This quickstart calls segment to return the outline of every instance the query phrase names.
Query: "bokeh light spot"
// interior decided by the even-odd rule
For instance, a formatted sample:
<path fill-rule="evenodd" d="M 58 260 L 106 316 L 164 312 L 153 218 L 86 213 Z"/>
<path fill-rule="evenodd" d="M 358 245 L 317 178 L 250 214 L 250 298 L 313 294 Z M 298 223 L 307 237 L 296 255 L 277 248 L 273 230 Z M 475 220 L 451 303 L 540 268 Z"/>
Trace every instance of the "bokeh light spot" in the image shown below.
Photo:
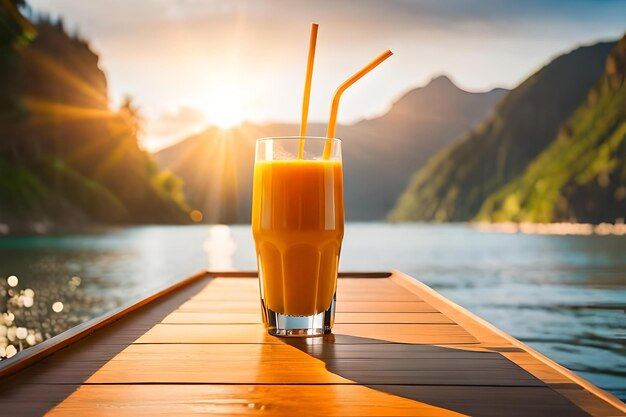
<path fill-rule="evenodd" d="M 10 287 L 15 287 L 17 286 L 19 281 L 17 277 L 14 275 L 12 275 L 7 278 L 7 282 Z"/>
<path fill-rule="evenodd" d="M 201 211 L 197 210 L 193 210 L 189 213 L 190 219 L 194 222 L 201 222 L 203 219 L 203 215 Z"/>
<path fill-rule="evenodd" d="M 22 327 L 18 327 L 16 330 L 16 337 L 21 340 L 25 340 L 28 335 L 28 332 L 26 328 Z"/>
<path fill-rule="evenodd" d="M 62 311 L 64 307 L 62 302 L 58 301 L 52 305 L 52 310 L 57 313 L 61 312 Z"/>
<path fill-rule="evenodd" d="M 16 354 L 17 354 L 17 349 L 12 345 L 10 345 L 6 347 L 6 349 L 5 353 L 7 358 L 10 358 Z"/>

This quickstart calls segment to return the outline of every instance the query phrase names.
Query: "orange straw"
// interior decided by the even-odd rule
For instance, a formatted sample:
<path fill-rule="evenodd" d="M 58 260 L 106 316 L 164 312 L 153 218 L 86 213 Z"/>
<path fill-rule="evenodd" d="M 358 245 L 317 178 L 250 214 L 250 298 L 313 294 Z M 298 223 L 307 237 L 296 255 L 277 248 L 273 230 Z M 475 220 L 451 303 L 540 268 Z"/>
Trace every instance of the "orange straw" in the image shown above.
<path fill-rule="evenodd" d="M 300 130 L 300 139 L 298 155 L 298 159 L 303 159 L 304 154 L 305 136 L 306 136 L 309 105 L 313 69 L 314 63 L 318 25 L 317 23 L 312 23 L 311 26 L 309 50 L 306 75 L 302 108 L 302 114 Z"/>
<path fill-rule="evenodd" d="M 340 99 L 343 92 L 349 87 L 393 54 L 390 50 L 387 50 L 372 61 L 340 85 L 337 89 L 333 98 L 329 122 L 327 132 L 327 138 L 329 139 L 334 138 Z M 331 141 L 326 141 L 324 149 L 323 158 L 325 160 L 330 158 L 331 146 Z"/>

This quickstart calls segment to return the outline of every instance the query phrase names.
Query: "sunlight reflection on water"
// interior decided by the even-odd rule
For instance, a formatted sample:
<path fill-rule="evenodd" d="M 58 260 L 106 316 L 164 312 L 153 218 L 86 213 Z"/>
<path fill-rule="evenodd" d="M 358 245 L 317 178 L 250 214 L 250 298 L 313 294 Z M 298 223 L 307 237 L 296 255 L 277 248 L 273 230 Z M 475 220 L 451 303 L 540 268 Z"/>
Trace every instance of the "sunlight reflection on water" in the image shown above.
<path fill-rule="evenodd" d="M 208 260 L 208 269 L 215 271 L 227 271 L 234 270 L 234 256 L 237 246 L 231 232 L 231 228 L 226 225 L 213 225 L 209 227 L 209 237 L 203 244 L 203 248 L 207 254 Z"/>

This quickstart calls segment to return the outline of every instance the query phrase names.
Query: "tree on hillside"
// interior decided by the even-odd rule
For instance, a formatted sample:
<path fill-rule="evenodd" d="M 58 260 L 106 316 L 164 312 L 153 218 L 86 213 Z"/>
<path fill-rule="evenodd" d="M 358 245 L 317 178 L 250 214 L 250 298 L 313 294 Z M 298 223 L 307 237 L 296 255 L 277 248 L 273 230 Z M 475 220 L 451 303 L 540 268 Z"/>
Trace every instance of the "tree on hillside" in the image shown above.
<path fill-rule="evenodd" d="M 134 104 L 133 99 L 130 95 L 126 95 L 123 100 L 118 112 L 122 119 L 127 123 L 131 130 L 133 136 L 139 136 L 143 131 L 143 126 L 145 121 L 142 115 L 138 106 Z"/>
<path fill-rule="evenodd" d="M 0 0 L 0 54 L 4 53 L 6 48 L 11 46 L 15 41 L 27 42 L 34 37 L 35 31 L 32 25 L 20 12 L 20 8 L 26 7 L 26 2 L 23 0 Z"/>

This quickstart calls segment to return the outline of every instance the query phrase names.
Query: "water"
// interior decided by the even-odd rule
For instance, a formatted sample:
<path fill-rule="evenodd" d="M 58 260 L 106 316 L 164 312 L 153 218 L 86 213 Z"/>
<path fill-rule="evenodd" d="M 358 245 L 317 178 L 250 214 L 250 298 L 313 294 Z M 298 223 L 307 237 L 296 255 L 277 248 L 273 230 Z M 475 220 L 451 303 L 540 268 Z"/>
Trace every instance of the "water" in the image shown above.
<path fill-rule="evenodd" d="M 626 392 L 626 236 L 552 236 L 490 233 L 480 232 L 463 225 L 416 225 L 348 224 L 340 267 L 344 270 L 401 270 L 420 279 L 443 294 L 599 386 L 625 399 Z M 94 235 L 41 237 L 6 237 L 0 239 L 0 278 L 16 275 L 20 283 L 12 289 L 1 279 L 0 302 L 9 298 L 11 311 L 16 311 L 15 324 L 30 330 L 29 339 L 12 337 L 18 350 L 78 323 L 129 302 L 207 267 L 218 270 L 255 268 L 253 244 L 248 226 L 151 226 L 116 230 Z M 27 288 L 34 290 L 34 305 L 29 308 L 23 306 Z M 57 313 L 51 309 L 55 302 L 63 302 L 63 310 Z M 8 341 L 0 326 L 0 346 Z"/>

